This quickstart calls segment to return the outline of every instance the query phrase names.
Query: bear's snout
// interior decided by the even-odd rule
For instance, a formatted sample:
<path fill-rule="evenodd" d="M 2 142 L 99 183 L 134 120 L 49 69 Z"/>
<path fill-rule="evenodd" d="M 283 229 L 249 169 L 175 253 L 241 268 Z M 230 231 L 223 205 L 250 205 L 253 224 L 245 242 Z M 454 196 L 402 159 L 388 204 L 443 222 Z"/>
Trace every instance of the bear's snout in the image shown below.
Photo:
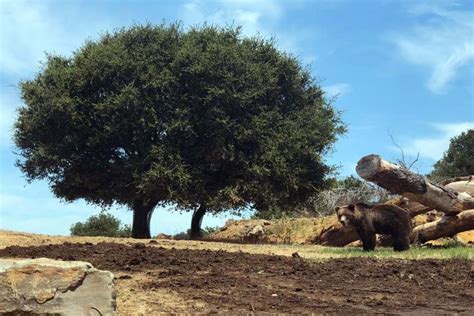
<path fill-rule="evenodd" d="M 348 226 L 349 224 L 349 219 L 344 215 L 342 216 L 341 216 L 339 220 L 340 220 L 340 221 L 343 225 L 344 226 Z"/>

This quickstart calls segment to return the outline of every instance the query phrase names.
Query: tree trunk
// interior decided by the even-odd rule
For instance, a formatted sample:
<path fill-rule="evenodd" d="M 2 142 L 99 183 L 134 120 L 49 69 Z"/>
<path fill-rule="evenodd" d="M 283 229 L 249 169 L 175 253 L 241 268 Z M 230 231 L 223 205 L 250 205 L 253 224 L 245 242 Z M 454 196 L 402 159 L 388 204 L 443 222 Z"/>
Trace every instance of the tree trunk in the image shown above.
<path fill-rule="evenodd" d="M 203 218 L 206 212 L 206 208 L 202 203 L 197 210 L 195 210 L 192 216 L 190 232 L 190 236 L 189 236 L 191 240 L 196 240 L 201 238 L 202 237 L 201 226 Z"/>
<path fill-rule="evenodd" d="M 132 236 L 133 238 L 142 239 L 147 239 L 151 238 L 150 229 L 151 216 L 156 205 L 156 203 L 146 203 L 139 201 L 135 203 L 133 209 L 133 213 Z"/>
<path fill-rule="evenodd" d="M 466 210 L 456 215 L 457 216 L 444 217 L 436 221 L 420 225 L 414 228 L 414 233 L 418 242 L 423 243 L 427 241 L 437 239 L 443 237 L 449 237 L 461 232 L 474 229 L 474 209 Z"/>
<path fill-rule="evenodd" d="M 359 160 L 356 169 L 359 176 L 368 181 L 371 181 L 393 193 L 402 195 L 412 201 L 415 201 L 432 208 L 445 213 L 447 215 L 454 215 L 460 213 L 461 211 L 474 208 L 474 199 L 466 193 L 463 193 L 462 197 L 455 192 L 446 188 L 432 184 L 428 181 L 423 176 L 415 174 L 394 164 L 384 161 L 379 155 L 368 155 Z"/>

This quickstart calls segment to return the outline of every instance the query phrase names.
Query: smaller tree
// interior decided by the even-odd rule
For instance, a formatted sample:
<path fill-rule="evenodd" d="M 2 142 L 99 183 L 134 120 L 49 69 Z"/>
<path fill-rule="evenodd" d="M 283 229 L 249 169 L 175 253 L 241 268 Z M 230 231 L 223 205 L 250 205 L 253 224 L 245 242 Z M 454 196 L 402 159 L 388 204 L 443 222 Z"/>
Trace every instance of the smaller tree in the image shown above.
<path fill-rule="evenodd" d="M 71 235 L 76 236 L 96 236 L 119 237 L 131 237 L 131 227 L 128 225 L 122 225 L 120 220 L 109 213 L 105 212 L 101 212 L 97 215 L 94 215 L 89 217 L 84 223 L 78 222 L 72 225 L 70 229 Z"/>
<path fill-rule="evenodd" d="M 435 163 L 434 169 L 429 176 L 436 181 L 454 177 L 470 175 L 474 175 L 474 129 L 471 129 L 466 132 L 464 132 L 458 136 L 452 138 L 448 149 L 444 154 L 442 159 Z"/>

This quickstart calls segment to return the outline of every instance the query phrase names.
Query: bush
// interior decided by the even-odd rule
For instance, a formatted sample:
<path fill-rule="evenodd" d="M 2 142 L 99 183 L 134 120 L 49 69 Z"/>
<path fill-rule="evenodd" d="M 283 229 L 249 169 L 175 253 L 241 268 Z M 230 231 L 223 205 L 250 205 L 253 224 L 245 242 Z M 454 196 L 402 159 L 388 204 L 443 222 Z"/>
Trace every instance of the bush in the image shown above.
<path fill-rule="evenodd" d="M 357 178 L 352 175 L 341 180 L 333 180 L 332 188 L 321 191 L 317 194 L 309 198 L 304 207 L 297 209 L 273 209 L 266 211 L 256 211 L 251 219 L 279 219 L 288 217 L 321 216 L 329 215 L 333 214 L 336 206 L 359 202 L 363 202 L 369 204 L 376 204 L 386 202 L 390 197 L 389 192 L 379 187 Z"/>
<path fill-rule="evenodd" d="M 202 230 L 202 236 L 204 237 L 209 235 L 220 230 L 220 227 L 218 226 L 213 227 L 209 226 L 207 226 L 203 229 Z"/>
<path fill-rule="evenodd" d="M 308 204 L 304 211 L 313 216 L 322 216 L 334 214 L 335 207 L 338 206 L 353 203 L 361 202 L 369 204 L 375 204 L 382 203 L 388 200 L 390 196 L 389 192 L 379 187 L 358 179 L 352 176 L 336 181 L 334 187 L 330 189 L 322 191 L 310 199 Z"/>
<path fill-rule="evenodd" d="M 119 237 L 131 237 L 131 229 L 130 225 L 122 225 L 121 221 L 117 218 L 109 213 L 105 212 L 101 212 L 97 215 L 94 215 L 89 217 L 84 223 L 78 222 L 72 225 L 70 229 L 71 235 L 76 236 L 96 236 Z"/>
<path fill-rule="evenodd" d="M 189 235 L 190 229 L 189 229 L 185 232 L 181 232 L 174 235 L 171 237 L 175 240 L 188 240 L 190 239 Z"/>
<path fill-rule="evenodd" d="M 208 226 L 203 229 L 201 229 L 201 236 L 202 238 L 206 237 L 211 234 L 221 229 L 218 226 L 214 227 Z M 184 232 L 185 231 L 176 234 L 171 237 L 175 240 L 189 240 L 190 238 L 190 229 L 188 229 L 188 230 Z"/>

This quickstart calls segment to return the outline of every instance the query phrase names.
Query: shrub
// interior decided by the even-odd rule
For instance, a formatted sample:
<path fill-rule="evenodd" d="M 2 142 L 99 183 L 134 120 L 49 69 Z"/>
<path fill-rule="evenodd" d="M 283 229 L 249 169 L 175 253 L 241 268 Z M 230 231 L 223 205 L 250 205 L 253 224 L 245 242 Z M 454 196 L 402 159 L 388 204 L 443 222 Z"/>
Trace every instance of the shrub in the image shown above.
<path fill-rule="evenodd" d="M 363 202 L 369 204 L 373 204 L 382 203 L 388 200 L 390 196 L 389 192 L 379 187 L 358 179 L 352 176 L 336 182 L 335 187 L 322 191 L 310 199 L 308 204 L 304 211 L 312 215 L 323 216 L 333 214 L 336 206 L 359 202 Z"/>
<path fill-rule="evenodd" d="M 201 229 L 201 237 L 205 237 L 221 229 L 217 226 L 214 227 L 208 226 L 203 229 Z M 189 240 L 190 238 L 190 229 L 188 229 L 188 230 L 184 232 L 185 231 L 175 234 L 173 237 L 174 240 Z"/>
<path fill-rule="evenodd" d="M 122 225 L 121 221 L 117 218 L 111 214 L 106 212 L 101 212 L 97 215 L 94 215 L 89 217 L 85 222 L 78 222 L 72 225 L 70 229 L 71 235 L 76 236 L 97 236 L 120 237 L 131 237 L 131 229 L 130 225 Z"/>
<path fill-rule="evenodd" d="M 333 180 L 332 188 L 324 190 L 309 198 L 307 202 L 303 207 L 296 209 L 278 209 L 274 208 L 266 211 L 256 211 L 251 219 L 279 219 L 288 217 L 321 216 L 334 214 L 335 206 L 353 203 L 362 202 L 369 204 L 374 204 L 386 202 L 390 197 L 389 192 L 379 187 L 357 178 L 352 175 L 341 180 Z"/>

